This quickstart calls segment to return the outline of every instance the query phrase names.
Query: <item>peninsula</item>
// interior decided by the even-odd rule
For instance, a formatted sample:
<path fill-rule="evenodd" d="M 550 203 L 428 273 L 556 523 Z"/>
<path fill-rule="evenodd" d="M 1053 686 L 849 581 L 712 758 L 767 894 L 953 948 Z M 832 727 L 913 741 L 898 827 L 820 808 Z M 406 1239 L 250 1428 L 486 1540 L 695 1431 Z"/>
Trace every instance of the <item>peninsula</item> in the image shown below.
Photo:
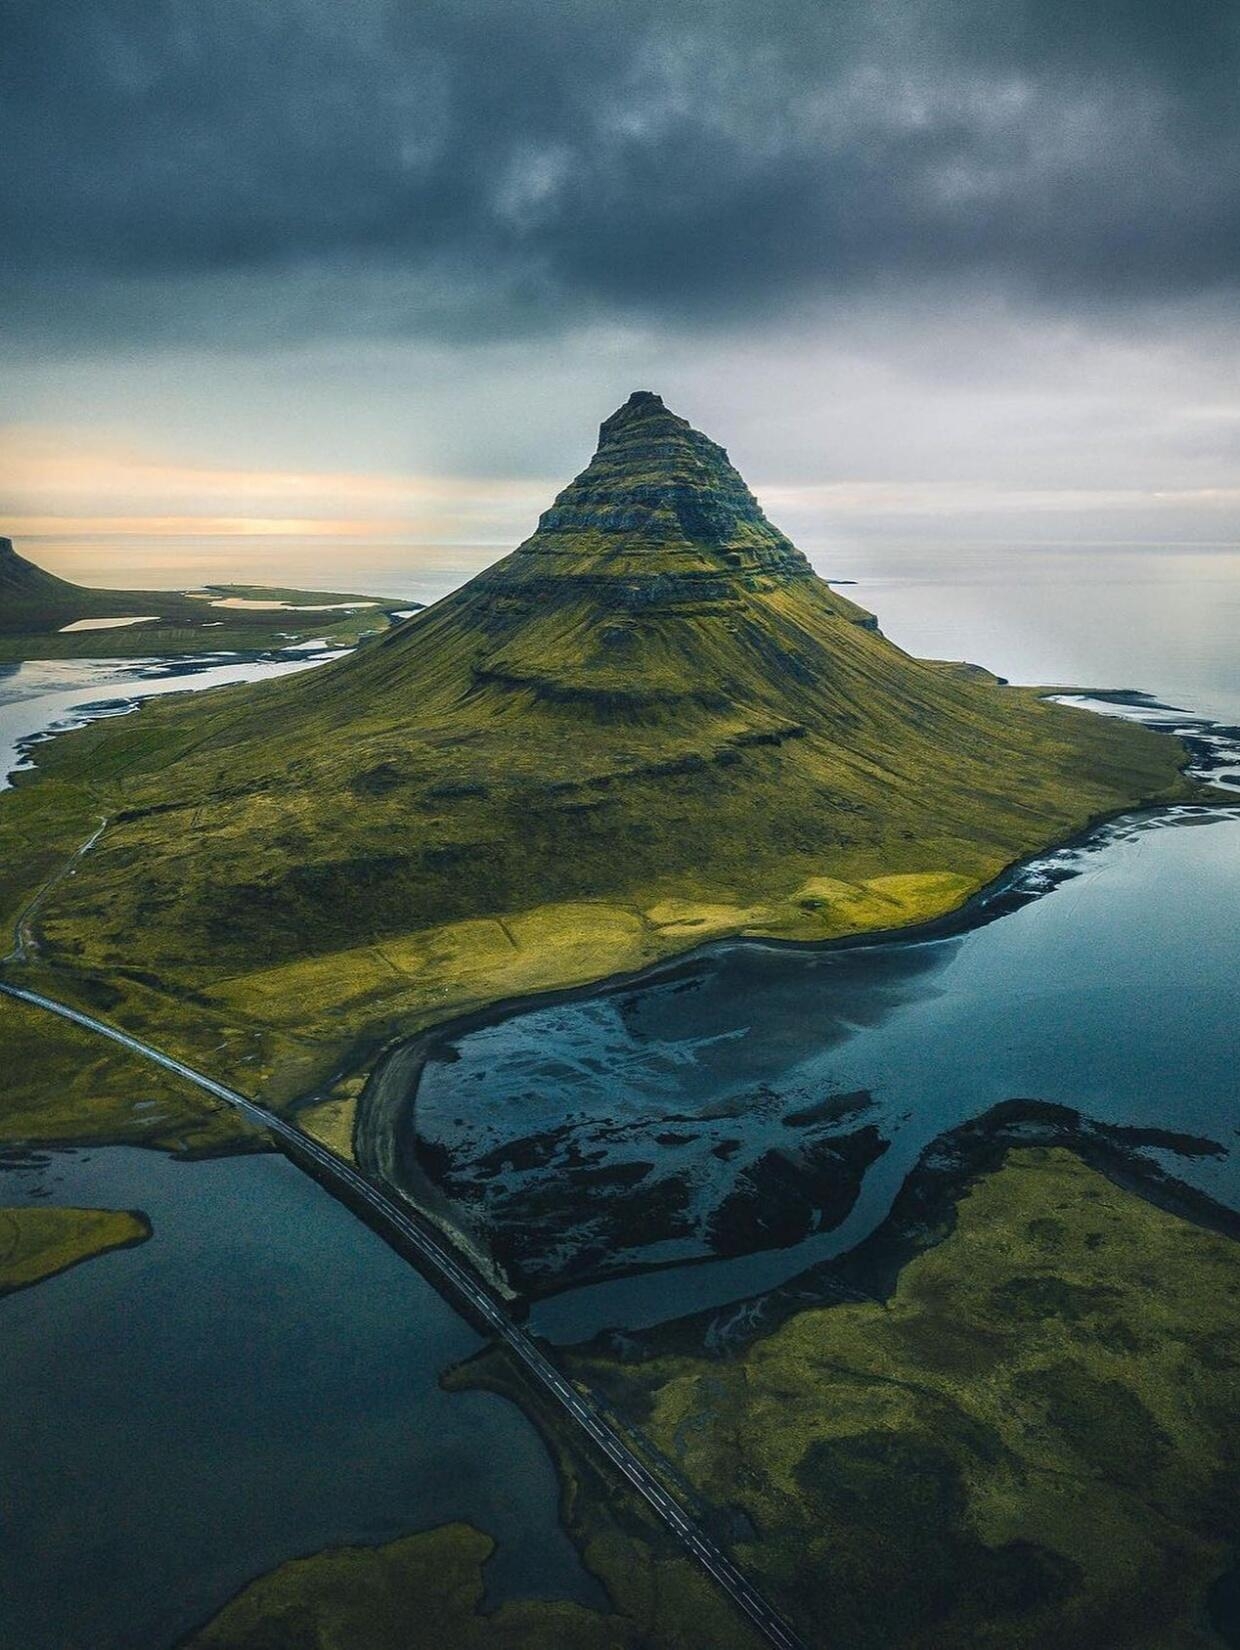
<path fill-rule="evenodd" d="M 378 1052 L 393 1039 L 496 1002 L 630 972 L 714 938 L 744 935 L 811 941 L 917 923 L 956 908 L 1009 864 L 1117 810 L 1191 795 L 1176 740 L 1046 701 L 972 666 L 914 659 L 883 636 L 873 617 L 833 589 L 765 515 L 722 449 L 648 392 L 637 392 L 602 425 L 596 455 L 519 548 L 448 597 L 306 676 L 149 703 L 135 716 L 70 733 L 41 748 L 38 769 L 0 800 L 0 907 L 10 932 L 30 909 L 15 978 L 108 1017 L 276 1107 L 306 1106 L 305 1123 L 347 1152 L 353 1099 Z"/>
<path fill-rule="evenodd" d="M 318 638 L 335 645 L 352 644 L 399 613 L 406 614 L 421 604 L 371 596 L 242 585 L 214 585 L 197 590 L 122 590 L 81 586 L 51 574 L 17 551 L 10 538 L 0 536 L 0 665 L 30 659 L 145 657 L 275 649 Z"/>

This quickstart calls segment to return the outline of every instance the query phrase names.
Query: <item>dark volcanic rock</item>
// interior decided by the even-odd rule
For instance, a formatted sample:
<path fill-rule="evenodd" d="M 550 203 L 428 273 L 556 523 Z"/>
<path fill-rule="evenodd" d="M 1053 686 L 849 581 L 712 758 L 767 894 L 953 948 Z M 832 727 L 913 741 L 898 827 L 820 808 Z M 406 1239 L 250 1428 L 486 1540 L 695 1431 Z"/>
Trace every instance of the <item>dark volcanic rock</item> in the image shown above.
<path fill-rule="evenodd" d="M 715 1211 L 709 1226 L 710 1243 L 718 1255 L 737 1255 L 761 1248 L 784 1247 L 800 1241 L 812 1232 L 837 1227 L 854 1205 L 866 1170 L 889 1146 L 874 1127 L 868 1126 L 849 1134 L 812 1141 L 798 1148 L 772 1148 L 765 1153 L 737 1178 L 736 1186 Z"/>
<path fill-rule="evenodd" d="M 590 464 L 542 515 L 537 532 L 520 546 L 493 581 L 496 595 L 553 596 L 567 576 L 580 591 L 595 586 L 606 590 L 609 607 L 617 616 L 729 602 L 742 589 L 766 588 L 771 581 L 816 579 L 808 560 L 769 520 L 722 448 L 665 407 L 659 396 L 640 390 L 600 426 L 599 446 Z M 607 629 L 606 646 L 623 648 L 627 641 L 622 622 Z M 653 555 L 668 563 L 656 572 L 641 564 Z M 581 561 L 586 546 L 596 551 L 593 560 Z"/>

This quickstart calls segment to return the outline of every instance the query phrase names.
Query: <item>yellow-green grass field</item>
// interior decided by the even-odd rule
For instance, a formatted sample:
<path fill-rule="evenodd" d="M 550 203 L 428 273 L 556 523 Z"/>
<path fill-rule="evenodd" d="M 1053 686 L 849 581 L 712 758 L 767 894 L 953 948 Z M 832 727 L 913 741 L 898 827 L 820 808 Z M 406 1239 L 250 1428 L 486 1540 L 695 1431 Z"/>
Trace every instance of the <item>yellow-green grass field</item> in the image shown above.
<path fill-rule="evenodd" d="M 150 1224 L 139 1212 L 57 1206 L 0 1207 L 0 1296 L 36 1284 L 97 1255 L 145 1241 L 151 1234 Z"/>
<path fill-rule="evenodd" d="M 1207 1627 L 1205 1599 L 1211 1584 L 1231 1567 L 1240 1530 L 1240 1253 L 1232 1239 L 1206 1231 L 1117 1187 L 1064 1148 L 1017 1149 L 961 1198 L 951 1234 L 906 1264 L 888 1301 L 803 1309 L 730 1361 L 671 1356 L 631 1365 L 583 1357 L 576 1372 L 615 1396 L 714 1506 L 741 1510 L 756 1533 L 736 1554 L 815 1646 L 834 1650 L 1043 1650 L 1048 1644 L 1089 1645 L 1091 1650 L 1206 1650 L 1221 1643 Z"/>
<path fill-rule="evenodd" d="M 224 1147 L 235 1150 L 260 1149 L 266 1140 L 231 1109 L 87 1031 L 6 997 L 0 997 L 0 1043 L 4 1056 L 0 1072 L 0 1146 L 94 1144 L 144 1145 L 187 1155 L 206 1154 Z"/>

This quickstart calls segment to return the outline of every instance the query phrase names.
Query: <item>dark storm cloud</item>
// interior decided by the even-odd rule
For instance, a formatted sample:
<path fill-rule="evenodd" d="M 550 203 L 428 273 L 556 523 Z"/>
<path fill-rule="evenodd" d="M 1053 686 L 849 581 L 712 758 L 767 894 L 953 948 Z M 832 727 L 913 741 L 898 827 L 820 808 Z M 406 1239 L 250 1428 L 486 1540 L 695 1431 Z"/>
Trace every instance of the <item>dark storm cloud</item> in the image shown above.
<path fill-rule="evenodd" d="M 1240 102 L 1235 95 L 1240 11 L 1232 0 L 1006 0 L 836 0 L 835 4 L 520 0 L 0 0 L 0 220 L 7 270 L 0 293 L 16 330 L 43 337 L 309 334 L 321 330 L 495 337 L 604 315 L 682 321 L 767 313 L 777 304 L 932 282 L 977 283 L 1072 307 L 1145 297 L 1183 297 L 1233 284 L 1240 266 Z"/>

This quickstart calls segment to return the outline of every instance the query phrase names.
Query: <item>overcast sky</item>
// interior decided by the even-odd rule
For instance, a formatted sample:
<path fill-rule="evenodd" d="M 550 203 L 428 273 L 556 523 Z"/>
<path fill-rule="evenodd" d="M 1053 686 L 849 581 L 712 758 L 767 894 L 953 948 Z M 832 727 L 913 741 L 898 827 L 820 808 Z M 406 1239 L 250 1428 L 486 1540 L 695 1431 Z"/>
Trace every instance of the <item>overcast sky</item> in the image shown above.
<path fill-rule="evenodd" d="M 0 0 L 0 313 L 4 317 L 0 505 L 10 531 L 50 565 L 101 579 L 145 556 L 174 582 L 181 560 L 233 572 L 233 538 L 312 544 L 363 564 L 377 543 L 430 563 L 516 542 L 591 451 L 598 422 L 635 387 L 649 387 L 727 446 L 775 519 L 822 559 L 880 542 L 1235 544 L 1240 516 L 1240 99 L 1236 0 L 660 0 Z"/>

